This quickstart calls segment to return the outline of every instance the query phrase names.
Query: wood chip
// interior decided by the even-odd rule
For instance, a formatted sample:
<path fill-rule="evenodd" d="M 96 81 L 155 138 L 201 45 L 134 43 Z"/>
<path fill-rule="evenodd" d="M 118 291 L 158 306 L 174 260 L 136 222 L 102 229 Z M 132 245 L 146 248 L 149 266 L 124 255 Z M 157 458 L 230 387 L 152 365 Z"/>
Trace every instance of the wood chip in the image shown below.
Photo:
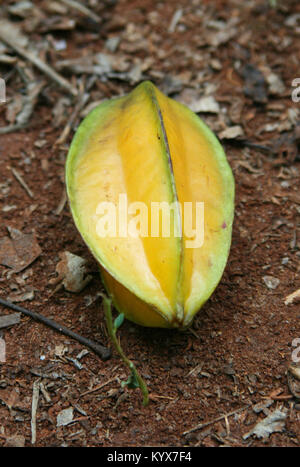
<path fill-rule="evenodd" d="M 6 344 L 4 339 L 0 337 L 0 363 L 5 363 L 6 361 Z"/>
<path fill-rule="evenodd" d="M 19 323 L 20 321 L 21 313 L 10 313 L 12 314 L 0 316 L 0 329 L 8 327 Z"/>
<path fill-rule="evenodd" d="M 27 301 L 32 301 L 34 298 L 34 291 L 31 287 L 30 290 L 28 290 L 24 292 L 18 292 L 11 294 L 6 299 L 12 303 L 15 303 Z"/>
<path fill-rule="evenodd" d="M 31 419 L 31 443 L 35 445 L 36 439 L 36 418 L 38 406 L 40 384 L 39 379 L 34 381 L 33 386 L 32 400 Z"/>
<path fill-rule="evenodd" d="M 300 301 L 300 289 L 299 289 L 294 292 L 290 294 L 287 296 L 286 297 L 284 301 L 284 304 L 287 305 L 291 304 L 295 302 Z"/>

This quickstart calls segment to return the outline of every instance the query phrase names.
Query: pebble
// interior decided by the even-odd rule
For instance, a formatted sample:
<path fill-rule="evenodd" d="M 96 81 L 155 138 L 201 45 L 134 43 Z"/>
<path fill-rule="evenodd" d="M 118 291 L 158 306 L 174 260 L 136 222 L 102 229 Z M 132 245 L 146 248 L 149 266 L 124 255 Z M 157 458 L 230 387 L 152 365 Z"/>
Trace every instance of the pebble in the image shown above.
<path fill-rule="evenodd" d="M 273 290 L 277 288 L 280 283 L 280 280 L 277 278 L 272 276 L 266 275 L 267 276 L 263 276 L 263 280 L 268 289 L 273 289 Z"/>

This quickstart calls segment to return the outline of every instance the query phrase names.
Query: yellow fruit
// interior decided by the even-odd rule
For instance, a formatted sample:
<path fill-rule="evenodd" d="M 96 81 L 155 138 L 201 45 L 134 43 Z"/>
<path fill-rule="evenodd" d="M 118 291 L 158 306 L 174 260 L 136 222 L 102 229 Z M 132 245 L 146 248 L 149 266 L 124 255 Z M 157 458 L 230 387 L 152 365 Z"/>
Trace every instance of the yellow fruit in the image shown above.
<path fill-rule="evenodd" d="M 128 95 L 103 102 L 86 117 L 78 129 L 70 147 L 66 165 L 66 183 L 72 214 L 77 227 L 87 245 L 100 265 L 103 281 L 117 309 L 129 319 L 144 326 L 163 327 L 187 327 L 197 312 L 210 296 L 221 278 L 229 254 L 234 207 L 234 182 L 232 173 L 222 148 L 215 136 L 200 118 L 183 105 L 165 96 L 151 82 L 143 82 Z"/>

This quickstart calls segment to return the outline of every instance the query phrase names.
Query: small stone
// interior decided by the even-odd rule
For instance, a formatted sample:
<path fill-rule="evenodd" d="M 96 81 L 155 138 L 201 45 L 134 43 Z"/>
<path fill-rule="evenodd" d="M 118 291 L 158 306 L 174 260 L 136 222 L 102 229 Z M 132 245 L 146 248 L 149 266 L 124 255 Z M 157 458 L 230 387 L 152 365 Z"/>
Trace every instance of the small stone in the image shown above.
<path fill-rule="evenodd" d="M 279 279 L 272 276 L 266 275 L 267 276 L 263 276 L 263 280 L 268 289 L 273 289 L 273 290 L 277 288 L 280 283 L 280 281 Z"/>

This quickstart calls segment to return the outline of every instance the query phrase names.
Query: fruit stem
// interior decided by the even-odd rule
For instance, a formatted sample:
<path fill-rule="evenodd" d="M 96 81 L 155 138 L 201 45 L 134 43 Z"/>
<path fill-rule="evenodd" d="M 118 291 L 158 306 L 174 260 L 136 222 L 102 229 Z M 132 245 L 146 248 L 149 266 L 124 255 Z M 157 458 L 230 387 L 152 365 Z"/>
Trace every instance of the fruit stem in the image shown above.
<path fill-rule="evenodd" d="M 139 373 L 132 361 L 127 358 L 123 351 L 119 341 L 117 337 L 117 330 L 120 325 L 116 326 L 113 322 L 112 315 L 112 304 L 111 299 L 104 295 L 102 295 L 103 299 L 105 317 L 107 326 L 108 334 L 121 358 L 131 371 L 132 376 L 135 381 L 137 381 L 138 385 L 142 392 L 143 396 L 143 405 L 147 406 L 149 402 L 149 396 L 147 386 L 145 382 Z"/>

